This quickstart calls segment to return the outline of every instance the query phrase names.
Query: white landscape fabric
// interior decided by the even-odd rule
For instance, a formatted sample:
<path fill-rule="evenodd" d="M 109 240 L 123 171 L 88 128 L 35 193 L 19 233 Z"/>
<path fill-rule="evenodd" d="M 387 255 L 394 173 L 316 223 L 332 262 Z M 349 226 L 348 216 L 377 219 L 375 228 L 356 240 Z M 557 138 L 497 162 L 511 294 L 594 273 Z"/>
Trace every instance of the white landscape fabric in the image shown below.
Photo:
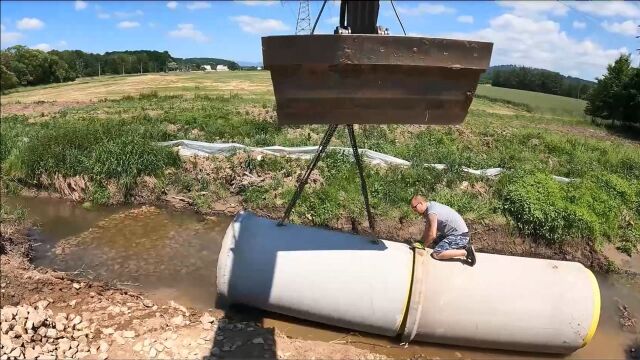
<path fill-rule="evenodd" d="M 238 151 L 248 151 L 261 153 L 269 155 L 293 157 L 306 159 L 311 158 L 317 151 L 317 146 L 295 147 L 269 146 L 270 147 L 253 147 L 235 143 L 212 143 L 188 140 L 178 140 L 174 141 L 162 142 L 158 145 L 176 147 L 178 150 L 179 155 L 187 157 L 192 156 L 230 155 Z M 360 153 L 363 160 L 375 165 L 384 166 L 392 165 L 409 166 L 412 164 L 405 160 L 368 149 L 360 149 Z M 495 177 L 507 170 L 500 168 L 474 169 L 462 167 L 463 171 L 480 176 L 487 177 Z M 329 147 L 329 151 L 338 151 L 352 157 L 352 149 L 344 147 Z M 447 164 L 424 164 L 427 166 L 442 170 L 447 168 Z M 565 183 L 573 180 L 571 179 L 557 176 L 553 176 L 555 180 Z"/>

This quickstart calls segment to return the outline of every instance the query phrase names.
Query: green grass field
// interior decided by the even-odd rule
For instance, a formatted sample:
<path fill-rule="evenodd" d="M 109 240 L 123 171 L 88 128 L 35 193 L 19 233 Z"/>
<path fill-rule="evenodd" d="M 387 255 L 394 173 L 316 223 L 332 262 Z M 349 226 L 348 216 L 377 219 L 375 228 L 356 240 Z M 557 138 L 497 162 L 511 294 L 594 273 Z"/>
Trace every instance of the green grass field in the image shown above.
<path fill-rule="evenodd" d="M 555 116 L 581 118 L 586 118 L 583 111 L 587 103 L 583 100 L 541 93 L 521 90 L 494 87 L 487 85 L 479 85 L 477 89 L 477 93 L 480 97 L 515 103 L 525 105 L 531 112 Z"/>
<path fill-rule="evenodd" d="M 19 91 L 3 97 L 3 108 L 13 102 L 56 101 L 75 99 L 78 103 L 43 116 L 38 107 L 50 104 L 34 102 L 23 114 L 8 114 L 3 110 L 0 149 L 4 191 L 15 191 L 22 187 L 56 189 L 58 180 L 82 177 L 87 184 L 84 199 L 98 204 L 130 201 L 144 191 L 152 202 L 164 194 L 175 194 L 192 200 L 196 208 L 206 214 L 216 202 L 229 196 L 239 196 L 249 209 L 278 214 L 293 192 L 297 175 L 305 168 L 305 161 L 280 158 L 235 157 L 215 160 L 205 164 L 178 158 L 173 151 L 152 144 L 158 141 L 185 139 L 213 142 L 234 142 L 258 146 L 316 146 L 325 128 L 319 126 L 278 127 L 268 71 L 206 74 L 201 73 L 120 77 Z M 357 132 L 360 146 L 405 159 L 416 165 L 406 168 L 365 167 L 376 216 L 384 223 L 413 217 L 407 204 L 412 194 L 421 193 L 458 209 L 469 221 L 491 223 L 511 222 L 518 231 L 551 244 L 561 244 L 567 241 L 586 241 L 597 247 L 608 241 L 627 252 L 636 251 L 640 238 L 640 147 L 581 120 L 574 99 L 481 86 L 463 126 L 447 127 L 409 126 L 359 126 Z M 357 176 L 350 159 L 330 153 L 318 169 L 323 186 L 310 186 L 292 215 L 294 221 L 333 226 L 345 216 L 365 220 Z M 494 180 L 461 172 L 463 166 L 474 168 L 504 167 L 510 172 Z M 339 130 L 332 145 L 347 146 L 347 134 Z M 426 163 L 446 163 L 449 170 L 441 171 L 420 165 Z M 577 179 L 569 184 L 558 183 L 551 174 Z M 146 189 L 140 179 L 153 177 L 153 191 Z M 520 102 L 529 106 L 526 112 Z"/>

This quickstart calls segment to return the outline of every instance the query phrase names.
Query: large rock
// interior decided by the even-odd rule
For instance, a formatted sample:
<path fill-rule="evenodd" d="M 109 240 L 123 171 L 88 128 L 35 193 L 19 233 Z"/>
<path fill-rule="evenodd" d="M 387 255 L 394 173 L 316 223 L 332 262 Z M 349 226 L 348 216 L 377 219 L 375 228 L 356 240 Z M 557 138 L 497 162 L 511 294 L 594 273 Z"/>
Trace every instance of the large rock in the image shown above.
<path fill-rule="evenodd" d="M 36 347 L 32 349 L 31 347 L 26 348 L 25 357 L 27 359 L 35 359 L 39 356 L 41 355 L 42 350 L 40 346 L 36 345 Z"/>
<path fill-rule="evenodd" d="M 180 326 L 183 324 L 184 320 L 184 319 L 183 315 L 179 315 L 171 319 L 171 323 L 176 326 Z"/>
<path fill-rule="evenodd" d="M 10 352 L 8 353 L 9 357 L 18 358 L 22 357 L 22 349 L 18 347 L 19 348 L 15 348 Z"/>
<path fill-rule="evenodd" d="M 58 350 L 62 351 L 63 353 L 67 351 L 71 348 L 71 344 L 70 340 L 62 338 L 58 343 Z M 47 346 L 51 344 L 48 344 L 44 346 Z"/>
<path fill-rule="evenodd" d="M 23 307 L 18 307 L 16 318 L 18 320 L 22 320 L 22 319 L 26 320 L 27 319 L 29 314 L 27 309 Z"/>
<path fill-rule="evenodd" d="M 208 313 L 205 312 L 200 318 L 200 321 L 203 325 L 207 323 L 211 323 L 215 321 L 215 318 Z"/>
<path fill-rule="evenodd" d="M 31 322 L 32 323 L 32 327 L 36 328 L 36 329 L 40 327 L 45 320 L 45 316 L 38 311 L 33 311 L 29 313 L 29 317 L 27 319 L 27 323 Z"/>
<path fill-rule="evenodd" d="M 109 349 L 109 344 L 105 341 L 101 340 L 100 342 L 99 351 L 102 353 L 106 353 Z"/>
<path fill-rule="evenodd" d="M 66 358 L 71 358 L 79 351 L 75 348 L 72 348 L 68 350 L 64 354 Z"/>
<path fill-rule="evenodd" d="M 0 327 L 2 334 L 7 334 L 11 328 L 11 323 L 9 322 L 2 322 L 0 326 Z"/>
<path fill-rule="evenodd" d="M 0 317 L 2 322 L 9 322 L 15 318 L 17 314 L 18 310 L 16 307 L 10 306 L 4 306 L 0 311 Z"/>

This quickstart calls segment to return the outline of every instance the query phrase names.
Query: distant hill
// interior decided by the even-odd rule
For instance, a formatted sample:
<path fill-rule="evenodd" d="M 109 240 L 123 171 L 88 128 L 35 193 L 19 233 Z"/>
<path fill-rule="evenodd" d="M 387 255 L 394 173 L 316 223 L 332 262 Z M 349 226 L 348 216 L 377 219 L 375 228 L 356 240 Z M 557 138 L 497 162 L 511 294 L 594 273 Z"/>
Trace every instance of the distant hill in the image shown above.
<path fill-rule="evenodd" d="M 570 76 L 566 76 L 559 73 L 545 69 L 513 65 L 499 65 L 492 66 L 480 77 L 480 84 L 490 84 L 496 87 L 501 87 L 545 93 L 582 99 L 591 89 L 596 83 L 592 81 L 582 79 Z"/>
<path fill-rule="evenodd" d="M 480 81 L 486 83 L 490 83 L 493 75 L 496 71 L 505 70 L 512 70 L 523 66 L 513 65 L 497 65 L 495 66 L 490 66 L 485 73 L 482 74 Z M 594 81 L 587 80 L 575 77 L 561 75 L 563 76 L 571 81 L 579 82 L 591 85 L 595 85 Z M 550 72 L 554 72 L 549 70 L 540 68 L 530 68 L 530 69 Z"/>

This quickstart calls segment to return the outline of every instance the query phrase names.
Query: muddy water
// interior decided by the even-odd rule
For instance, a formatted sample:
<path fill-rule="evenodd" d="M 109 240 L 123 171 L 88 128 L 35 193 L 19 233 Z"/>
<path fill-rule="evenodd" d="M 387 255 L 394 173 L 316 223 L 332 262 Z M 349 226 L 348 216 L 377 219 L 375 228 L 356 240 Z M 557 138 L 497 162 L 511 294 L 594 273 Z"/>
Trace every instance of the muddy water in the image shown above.
<path fill-rule="evenodd" d="M 145 292 L 149 297 L 161 300 L 171 300 L 203 310 L 215 306 L 215 270 L 222 237 L 231 218 L 204 219 L 196 214 L 144 207 L 101 208 L 88 211 L 66 201 L 38 198 L 11 198 L 2 200 L 12 205 L 24 207 L 40 227 L 34 234 L 39 244 L 36 248 L 34 263 L 38 265 L 76 273 L 80 276 L 113 282 Z M 416 343 L 401 348 L 396 339 L 379 337 L 251 309 L 241 309 L 240 313 L 252 320 L 261 320 L 266 327 L 274 327 L 288 336 L 301 339 L 345 343 L 396 358 L 421 357 L 492 359 L 559 358 L 543 354 L 528 354 Z M 636 330 L 624 331 L 619 322 L 620 306 L 624 303 L 633 314 L 640 314 L 640 277 L 597 275 L 603 299 L 599 327 L 590 345 L 566 358 L 573 359 L 625 359 L 630 348 L 639 345 Z M 639 257 L 628 259 L 631 268 L 640 268 Z"/>
<path fill-rule="evenodd" d="M 67 272 L 73 272 L 82 277 L 93 278 L 144 291 L 150 298 L 162 300 L 170 299 L 202 310 L 214 307 L 216 294 L 216 267 L 222 236 L 231 221 L 230 217 L 207 219 L 192 213 L 145 207 L 98 208 L 91 210 L 86 210 L 75 204 L 61 200 L 40 198 L 9 198 L 6 202 L 11 206 L 22 206 L 39 227 L 33 234 L 38 244 L 35 248 L 33 264 Z"/>

